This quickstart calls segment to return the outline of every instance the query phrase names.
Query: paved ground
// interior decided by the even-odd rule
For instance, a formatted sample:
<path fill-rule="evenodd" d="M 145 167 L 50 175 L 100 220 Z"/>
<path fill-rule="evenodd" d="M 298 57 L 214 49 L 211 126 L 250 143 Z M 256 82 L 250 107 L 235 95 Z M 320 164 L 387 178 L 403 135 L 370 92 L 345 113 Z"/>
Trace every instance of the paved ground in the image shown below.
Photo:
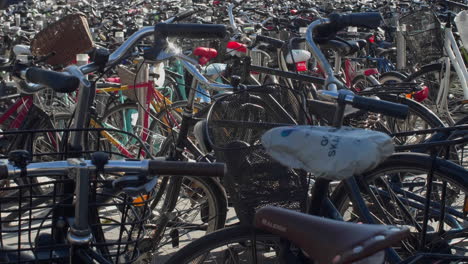
<path fill-rule="evenodd" d="M 197 238 L 203 237 L 204 233 L 205 232 L 191 232 L 190 234 L 190 238 L 186 236 L 181 238 L 181 242 L 179 247 L 177 248 L 173 248 L 169 246 L 164 248 L 164 252 L 159 252 L 158 256 L 154 256 L 152 263 L 155 264 L 162 264 L 166 263 L 166 260 L 181 248 L 186 245 L 190 242 Z M 234 223 L 238 222 L 238 220 L 236 216 L 233 208 L 230 208 L 227 215 L 227 225 L 234 224 Z"/>

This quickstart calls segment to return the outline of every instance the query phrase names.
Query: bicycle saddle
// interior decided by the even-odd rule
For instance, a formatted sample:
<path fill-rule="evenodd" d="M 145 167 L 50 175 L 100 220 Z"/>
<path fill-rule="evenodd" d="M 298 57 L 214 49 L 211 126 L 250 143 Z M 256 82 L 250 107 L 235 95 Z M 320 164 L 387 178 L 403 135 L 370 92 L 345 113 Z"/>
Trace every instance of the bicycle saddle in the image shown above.
<path fill-rule="evenodd" d="M 342 56 L 346 56 L 355 53 L 361 49 L 364 48 L 367 42 L 365 40 L 347 41 L 346 42 L 335 40 L 330 40 L 325 43 L 320 45 L 323 48 L 327 49 L 331 49 L 337 52 Z"/>
<path fill-rule="evenodd" d="M 394 147 L 391 138 L 387 135 L 380 132 L 348 127 L 343 127 L 339 129 L 328 127 L 306 126 L 292 126 L 290 127 L 277 127 L 266 132 L 261 138 L 262 144 L 269 155 L 279 162 L 288 167 L 302 169 L 314 173 L 316 177 L 320 177 L 331 180 L 342 180 L 353 175 L 360 174 L 373 168 L 393 153 Z"/>
<path fill-rule="evenodd" d="M 227 53 L 232 55 L 240 57 L 247 52 L 247 47 L 245 44 L 238 42 L 235 41 L 231 41 L 227 43 L 226 50 Z"/>
<path fill-rule="evenodd" d="M 204 47 L 197 47 L 194 51 L 194 53 L 193 53 L 195 56 L 199 56 L 199 63 L 200 65 L 204 65 L 214 58 L 217 57 L 218 53 L 216 49 Z"/>
<path fill-rule="evenodd" d="M 9 59 L 4 57 L 0 57 L 0 65 L 6 65 L 9 61 Z"/>
<path fill-rule="evenodd" d="M 392 54 L 396 54 L 397 50 L 396 47 L 384 48 L 378 47 L 376 50 L 375 55 L 378 57 L 385 55 Z"/>
<path fill-rule="evenodd" d="M 349 223 L 305 214 L 276 207 L 269 206 L 259 209 L 255 215 L 254 223 L 256 228 L 270 232 L 288 240 L 305 251 L 310 258 L 319 263 L 350 263 L 372 255 L 397 243 L 409 235 L 409 229 L 390 226 Z"/>
<path fill-rule="evenodd" d="M 347 41 L 350 45 L 355 47 L 359 49 L 359 50 L 365 48 L 367 44 L 367 40 L 363 39 L 357 39 L 359 40 L 355 40 Z"/>

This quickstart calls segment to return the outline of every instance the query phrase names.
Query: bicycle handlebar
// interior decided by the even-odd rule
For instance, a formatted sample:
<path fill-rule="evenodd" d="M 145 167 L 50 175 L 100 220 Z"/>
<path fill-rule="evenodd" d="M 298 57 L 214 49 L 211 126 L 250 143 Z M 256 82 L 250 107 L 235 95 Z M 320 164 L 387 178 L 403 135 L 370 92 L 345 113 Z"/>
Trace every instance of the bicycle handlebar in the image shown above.
<path fill-rule="evenodd" d="M 349 26 L 357 26 L 371 28 L 375 28 L 379 26 L 383 18 L 379 12 L 371 12 L 369 13 L 358 13 L 342 15 L 336 14 L 332 14 L 329 18 L 316 20 L 308 26 L 306 36 L 307 43 L 312 53 L 322 68 L 326 76 L 325 89 L 336 91 L 344 87 L 344 85 L 335 77 L 333 68 L 328 61 L 315 42 L 319 42 L 322 40 L 327 41 L 337 32 Z M 314 30 L 316 31 L 314 35 Z"/>
<path fill-rule="evenodd" d="M 195 38 L 195 39 L 208 38 L 224 38 L 227 32 L 225 25 L 198 24 L 173 24 L 159 23 L 154 26 L 155 41 L 159 38 L 170 37 Z"/>
<path fill-rule="evenodd" d="M 57 92 L 62 93 L 70 93 L 76 91 L 79 86 L 80 81 L 77 77 L 64 73 L 53 71 L 43 69 L 34 67 L 26 68 L 22 74 L 25 78 L 27 82 L 43 85 L 52 89 Z M 27 86 L 30 88 L 28 92 L 34 93 L 42 89 L 39 88 L 32 88 L 32 86 Z"/>
<path fill-rule="evenodd" d="M 348 27 L 362 27 L 371 29 L 375 29 L 379 27 L 383 19 L 380 13 L 376 12 L 369 12 L 365 13 L 339 14 L 331 14 L 328 18 L 330 23 L 323 24 L 316 27 L 317 32 L 315 37 L 319 39 L 323 38 L 327 38 L 334 35 L 338 32 Z"/>
<path fill-rule="evenodd" d="M 225 173 L 225 167 L 223 163 L 201 163 L 191 162 L 169 161 L 152 160 L 130 161 L 110 160 L 104 167 L 104 173 L 140 173 L 148 175 L 160 175 L 183 176 L 218 177 L 223 177 Z M 77 164 L 77 162 L 70 162 L 71 160 L 66 161 L 41 162 L 28 164 L 26 168 L 26 175 L 33 177 L 48 175 L 49 176 L 67 176 L 69 169 L 74 168 L 78 166 L 82 167 L 84 166 L 91 170 L 97 169 L 90 160 L 86 160 Z M 5 165 L 0 165 L 0 179 L 13 179 L 21 176 L 21 168 L 10 163 Z"/>
<path fill-rule="evenodd" d="M 185 19 L 197 13 L 198 11 L 199 10 L 191 9 L 190 10 L 184 11 L 180 13 L 176 14 L 176 15 L 173 20 L 173 22 L 180 21 Z"/>
<path fill-rule="evenodd" d="M 409 107 L 406 105 L 395 103 L 377 99 L 355 95 L 351 91 L 343 90 L 336 92 L 331 91 L 327 91 L 321 90 L 319 93 L 333 99 L 340 100 L 340 99 L 354 107 L 363 110 L 378 113 L 384 114 L 390 116 L 401 119 L 405 119 L 408 115 Z"/>
<path fill-rule="evenodd" d="M 366 97 L 358 96 L 354 96 L 353 100 L 351 104 L 354 107 L 359 109 L 368 111 L 375 112 L 402 119 L 406 119 L 409 110 L 408 106 L 387 101 L 382 100 L 378 100 Z"/>
<path fill-rule="evenodd" d="M 255 38 L 255 42 L 264 42 L 272 46 L 273 47 L 278 49 L 283 47 L 285 43 L 284 41 L 274 38 L 266 36 L 261 35 L 257 35 Z"/>

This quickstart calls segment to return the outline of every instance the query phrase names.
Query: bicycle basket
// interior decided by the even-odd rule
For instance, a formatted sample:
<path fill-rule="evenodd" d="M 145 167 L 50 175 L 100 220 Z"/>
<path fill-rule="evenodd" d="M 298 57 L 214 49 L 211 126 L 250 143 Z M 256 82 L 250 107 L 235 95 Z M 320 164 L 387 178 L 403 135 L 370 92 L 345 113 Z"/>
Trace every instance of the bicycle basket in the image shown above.
<path fill-rule="evenodd" d="M 78 13 L 66 16 L 37 33 L 31 42 L 31 51 L 34 56 L 48 56 L 54 53 L 54 55 L 47 59 L 46 62 L 51 65 L 66 65 L 75 60 L 77 54 L 89 52 L 94 46 L 88 23 L 85 15 Z"/>
<path fill-rule="evenodd" d="M 414 63 L 423 65 L 439 59 L 443 56 L 443 39 L 440 21 L 439 21 L 437 17 L 431 10 L 423 9 L 408 14 L 399 19 L 400 26 L 406 27 L 406 31 L 404 31 L 404 36 L 406 40 L 407 50 L 407 57 Z"/>
<path fill-rule="evenodd" d="M 18 178 L 0 181 L 0 262 L 17 263 L 30 263 L 28 257 L 33 258 L 42 263 L 67 263 L 69 259 L 70 244 L 66 236 L 67 231 L 73 220 L 74 212 L 74 197 L 75 180 L 71 177 L 42 174 L 41 176 L 27 175 Z M 148 192 L 134 192 L 130 193 L 115 189 L 113 183 L 121 177 L 126 175 L 118 172 L 111 175 L 101 175 L 91 172 L 89 183 L 89 204 L 88 208 L 90 225 L 93 238 L 90 243 L 90 249 L 111 263 L 130 263 L 139 257 L 138 244 L 145 234 L 145 225 L 151 214 L 149 206 L 155 196 L 153 193 L 155 188 Z M 117 156 L 126 156 L 115 152 L 107 143 L 103 142 L 102 132 L 106 132 L 117 138 L 118 130 L 104 129 L 84 129 L 79 131 L 86 133 L 88 140 L 88 148 L 79 152 L 66 149 L 57 150 L 53 147 L 44 149 L 37 147 L 37 141 L 45 142 L 50 146 L 55 140 L 58 145 L 61 141 L 66 141 L 69 133 L 77 131 L 68 129 L 56 130 L 42 130 L 6 132 L 0 133 L 4 138 L 15 139 L 26 144 L 29 140 L 34 147 L 26 147 L 32 155 L 32 161 L 50 161 L 63 160 L 71 156 L 76 156 L 80 154 L 85 157 L 89 154 L 97 151 L 106 152 L 110 155 Z M 120 132 L 130 138 L 131 134 Z M 134 136 L 136 141 L 143 145 L 139 139 Z M 53 228 L 63 224 L 63 228 Z M 66 216 L 59 219 L 57 215 Z M 46 140 L 47 136 L 53 139 Z M 139 176 L 137 173 L 130 176 Z"/>
<path fill-rule="evenodd" d="M 285 124 L 285 120 L 281 118 L 267 102 L 263 100 L 261 95 L 249 93 L 240 93 L 225 96 L 214 103 L 209 112 L 207 124 L 209 140 L 215 152 L 217 161 L 225 162 L 228 170 L 227 175 L 223 178 L 225 187 L 228 192 L 240 222 L 246 224 L 251 224 L 256 210 L 267 205 L 272 205 L 295 210 L 304 210 L 308 186 L 305 172 L 292 170 L 273 160 L 265 151 L 260 143 L 260 138 L 268 129 Z"/>
<path fill-rule="evenodd" d="M 2 245 L 0 252 L 0 261 L 4 260 L 9 263 L 25 263 L 31 257 L 42 263 L 68 263 L 69 257 L 70 243 L 66 237 L 67 231 L 73 220 L 74 210 L 73 204 L 75 183 L 73 179 L 63 176 L 59 177 L 51 176 L 34 177 L 26 176 L 7 183 L 3 182 L 0 188 L 0 238 Z M 144 235 L 144 225 L 150 216 L 149 204 L 152 200 L 147 197 L 154 197 L 153 193 L 143 193 L 139 195 L 130 195 L 123 192 L 111 192 L 109 187 L 117 177 L 112 178 L 108 177 L 89 180 L 89 204 L 88 208 L 90 227 L 93 238 L 90 243 L 90 249 L 112 263 L 130 263 L 138 257 L 137 245 Z M 57 215 L 68 216 L 60 219 Z M 65 226 L 62 228 L 53 228 L 61 225 Z"/>

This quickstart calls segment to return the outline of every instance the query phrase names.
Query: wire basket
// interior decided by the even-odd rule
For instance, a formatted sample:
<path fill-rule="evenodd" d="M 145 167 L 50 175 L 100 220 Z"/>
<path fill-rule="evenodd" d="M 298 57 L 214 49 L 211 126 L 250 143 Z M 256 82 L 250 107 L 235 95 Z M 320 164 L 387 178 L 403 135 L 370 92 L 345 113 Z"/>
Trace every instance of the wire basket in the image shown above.
<path fill-rule="evenodd" d="M 31 263 L 31 259 L 44 263 L 65 263 L 69 261 L 70 244 L 67 238 L 68 229 L 73 222 L 74 212 L 74 199 L 75 181 L 72 177 L 43 175 L 39 177 L 25 175 L 16 179 L 0 181 L 0 262 L 17 263 Z M 145 224 L 151 216 L 151 211 L 149 207 L 154 197 L 154 188 L 147 192 L 130 193 L 114 188 L 114 184 L 119 178 L 131 175 L 122 173 L 102 174 L 91 172 L 89 183 L 89 203 L 88 207 L 89 223 L 93 238 L 90 243 L 89 248 L 111 263 L 131 263 L 139 257 L 138 244 L 145 234 Z M 78 131 L 89 134 L 88 148 L 79 153 L 65 148 L 49 152 L 37 152 L 37 148 L 29 149 L 34 161 L 62 160 L 80 155 L 84 157 L 97 151 L 106 152 L 114 157 L 123 155 L 109 150 L 103 142 L 100 136 L 102 131 L 117 133 L 117 130 L 101 129 L 86 129 L 80 130 L 62 129 L 54 130 L 19 131 L 1 133 L 3 137 L 14 137 L 34 140 L 39 135 L 50 136 L 56 140 L 66 141 L 70 133 Z M 125 132 L 120 132 L 129 136 L 133 136 Z M 143 143 L 136 138 L 144 148 Z M 139 176 L 137 173 L 130 176 Z M 89 141 L 94 138 L 94 142 Z"/>
<path fill-rule="evenodd" d="M 47 88 L 40 91 L 34 94 L 34 104 L 40 107 L 45 112 L 49 114 L 62 113 L 71 113 L 76 103 L 74 99 L 71 94 L 58 93 L 51 89 Z"/>
<path fill-rule="evenodd" d="M 286 125 L 282 119 L 275 116 L 261 96 L 246 92 L 226 96 L 213 103 L 207 120 L 208 138 L 215 152 L 217 161 L 226 163 L 228 172 L 223 179 L 225 188 L 228 192 L 240 222 L 244 224 L 251 224 L 256 210 L 267 205 L 272 205 L 295 210 L 304 210 L 307 196 L 308 184 L 307 178 L 304 172 L 292 170 L 273 160 L 265 151 L 260 142 L 260 138 L 267 130 L 280 125 Z"/>
<path fill-rule="evenodd" d="M 71 179 L 63 177 L 26 177 L 4 184 L 0 188 L 0 223 L 1 227 L 0 238 L 2 245 L 0 252 L 0 262 L 17 263 L 23 263 L 32 258 L 43 263 L 68 263 L 70 244 L 66 237 L 66 232 L 60 235 L 60 231 L 68 230 L 71 219 L 59 219 L 56 215 L 73 217 L 74 213 L 73 203 L 75 182 Z M 113 193 L 106 191 L 117 178 L 107 176 L 104 178 L 91 180 L 89 197 L 90 201 L 88 209 L 93 239 L 90 244 L 90 248 L 112 263 L 130 263 L 138 257 L 137 245 L 144 235 L 144 224 L 150 217 L 149 203 L 152 201 L 146 197 L 154 197 L 153 193 L 145 193 L 138 196 L 127 194 L 123 192 Z M 64 229 L 57 229 L 52 227 L 59 225 L 65 225 Z M 60 190 L 72 190 L 70 193 Z"/>
<path fill-rule="evenodd" d="M 66 16 L 37 33 L 31 43 L 31 51 L 34 56 L 50 56 L 46 61 L 49 65 L 66 65 L 75 60 L 77 54 L 88 53 L 94 46 L 94 45 L 87 20 L 85 15 L 80 13 L 79 13 Z M 53 56 L 49 55 L 54 54 Z"/>
<path fill-rule="evenodd" d="M 422 10 L 414 11 L 400 18 L 399 22 L 400 26 L 405 27 L 404 35 L 407 47 L 407 57 L 415 64 L 419 64 L 421 65 L 429 63 L 439 59 L 443 56 L 443 39 L 440 21 L 439 21 L 437 17 L 431 10 L 425 9 Z"/>

